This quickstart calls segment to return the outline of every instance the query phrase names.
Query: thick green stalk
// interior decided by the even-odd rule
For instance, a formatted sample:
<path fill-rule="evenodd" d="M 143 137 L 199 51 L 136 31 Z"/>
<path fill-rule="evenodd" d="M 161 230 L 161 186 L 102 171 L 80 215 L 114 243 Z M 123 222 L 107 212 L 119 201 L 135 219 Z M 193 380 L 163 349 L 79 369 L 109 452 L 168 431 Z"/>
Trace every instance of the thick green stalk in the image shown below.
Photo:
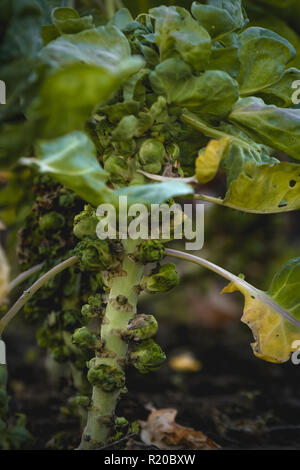
<path fill-rule="evenodd" d="M 120 331 L 136 313 L 138 293 L 134 287 L 140 284 L 141 279 L 143 272 L 143 265 L 134 262 L 128 255 L 134 250 L 136 243 L 131 243 L 131 247 L 127 247 L 127 253 L 124 258 L 121 273 L 112 279 L 111 289 L 104 317 L 101 328 L 101 341 L 103 342 L 104 348 L 100 353 L 96 353 L 94 364 L 96 367 L 102 365 L 109 366 L 118 371 L 124 372 L 128 348 L 128 344 L 120 336 Z M 103 389 L 103 386 L 97 385 L 93 385 L 92 402 L 88 414 L 88 422 L 83 434 L 79 450 L 89 450 L 101 447 L 106 443 L 112 431 L 114 425 L 115 409 L 123 388 L 117 387 L 113 390 L 109 391 Z"/>

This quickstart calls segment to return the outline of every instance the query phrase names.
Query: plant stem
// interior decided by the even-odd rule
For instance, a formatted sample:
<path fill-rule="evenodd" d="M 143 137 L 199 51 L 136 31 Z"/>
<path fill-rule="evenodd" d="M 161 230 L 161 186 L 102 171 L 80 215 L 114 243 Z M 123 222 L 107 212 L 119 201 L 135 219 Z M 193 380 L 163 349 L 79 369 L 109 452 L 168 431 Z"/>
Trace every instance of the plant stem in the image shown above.
<path fill-rule="evenodd" d="M 23 282 L 29 277 L 41 269 L 43 265 L 43 263 L 37 265 L 32 267 L 26 271 L 25 271 L 21 273 L 12 281 L 10 283 L 8 287 L 8 292 L 12 291 L 13 289 Z"/>
<path fill-rule="evenodd" d="M 295 325 L 300 328 L 300 322 L 278 304 L 270 297 L 263 291 L 256 288 L 241 278 L 233 274 L 221 267 L 209 261 L 191 254 L 171 249 L 165 249 L 166 254 L 173 257 L 187 261 L 189 261 L 206 268 L 212 271 L 238 286 L 243 294 L 246 291 L 252 296 L 259 299 L 261 302 L 266 304 L 277 313 Z"/>
<path fill-rule="evenodd" d="M 128 348 L 128 344 L 121 337 L 119 332 L 136 313 L 138 293 L 134 287 L 140 284 L 141 279 L 143 272 L 143 266 L 133 261 L 128 255 L 133 252 L 137 242 L 127 240 L 127 251 L 122 264 L 121 275 L 115 276 L 112 280 L 111 288 L 104 318 L 102 323 L 100 335 L 105 349 L 99 353 L 96 352 L 95 361 L 95 365 L 108 365 L 119 370 L 124 371 Z M 106 444 L 111 434 L 114 425 L 115 409 L 122 390 L 118 389 L 111 392 L 104 391 L 100 386 L 94 386 L 93 389 L 91 406 L 88 413 L 88 422 L 83 434 L 79 450 L 89 450 L 98 448 Z M 123 299 L 126 299 L 126 303 L 117 303 L 121 295 Z"/>
<path fill-rule="evenodd" d="M 114 0 L 105 0 L 105 4 L 107 19 L 110 20 L 113 16 L 115 12 L 115 7 Z"/>
<path fill-rule="evenodd" d="M 6 314 L 0 321 L 0 334 L 1 336 L 5 328 L 8 324 L 17 314 L 20 310 L 31 297 L 50 279 L 60 272 L 78 262 L 78 258 L 74 256 L 62 262 L 48 271 L 47 273 L 42 276 L 28 289 L 24 291 L 22 295 L 9 310 Z"/>

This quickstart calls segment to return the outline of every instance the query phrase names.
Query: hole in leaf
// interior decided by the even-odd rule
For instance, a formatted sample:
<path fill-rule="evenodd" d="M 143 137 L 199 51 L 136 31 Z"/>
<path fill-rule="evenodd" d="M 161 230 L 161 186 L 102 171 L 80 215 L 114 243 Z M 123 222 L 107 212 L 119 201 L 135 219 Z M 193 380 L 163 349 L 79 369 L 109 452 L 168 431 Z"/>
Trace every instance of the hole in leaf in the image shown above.
<path fill-rule="evenodd" d="M 296 184 L 296 181 L 294 180 L 290 180 L 289 185 L 292 189 Z"/>
<path fill-rule="evenodd" d="M 278 204 L 278 208 L 286 207 L 288 205 L 288 201 L 285 199 L 284 199 Z"/>

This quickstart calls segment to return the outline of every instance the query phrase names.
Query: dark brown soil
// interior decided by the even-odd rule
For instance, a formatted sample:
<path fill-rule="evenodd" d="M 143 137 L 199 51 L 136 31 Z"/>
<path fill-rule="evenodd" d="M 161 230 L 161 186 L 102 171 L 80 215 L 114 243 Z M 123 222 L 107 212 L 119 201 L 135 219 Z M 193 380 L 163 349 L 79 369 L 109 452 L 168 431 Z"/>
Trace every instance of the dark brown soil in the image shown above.
<path fill-rule="evenodd" d="M 183 327 L 160 326 L 158 341 L 164 348 L 168 356 L 184 350 L 192 352 L 203 364 L 202 372 L 177 374 L 167 364 L 157 372 L 141 375 L 134 370 L 129 370 L 127 384 L 129 392 L 119 405 L 118 414 L 132 420 L 146 419 L 149 412 L 144 407 L 150 403 L 157 408 L 175 407 L 178 411 L 177 422 L 202 431 L 225 449 L 300 449 L 300 368 L 289 363 L 281 365 L 269 364 L 254 357 L 250 346 L 251 336 L 247 328 L 237 322 L 218 330 Z M 11 332 L 8 338 L 9 360 L 11 385 L 14 395 L 11 405 L 14 410 L 26 413 L 28 417 L 29 427 L 35 438 L 34 449 L 45 449 L 47 443 L 55 434 L 60 433 L 58 448 L 74 448 L 78 442 L 80 435 L 77 419 L 64 417 L 58 412 L 72 392 L 66 379 L 55 385 L 51 383 L 44 370 L 42 356 L 33 364 L 25 364 L 24 359 L 24 348 L 34 344 L 34 338 L 29 335 L 28 344 L 19 341 L 19 334 Z M 139 437 L 135 436 L 130 445 L 136 448 L 143 448 L 143 444 L 139 442 Z M 126 440 L 114 447 L 125 448 Z"/>

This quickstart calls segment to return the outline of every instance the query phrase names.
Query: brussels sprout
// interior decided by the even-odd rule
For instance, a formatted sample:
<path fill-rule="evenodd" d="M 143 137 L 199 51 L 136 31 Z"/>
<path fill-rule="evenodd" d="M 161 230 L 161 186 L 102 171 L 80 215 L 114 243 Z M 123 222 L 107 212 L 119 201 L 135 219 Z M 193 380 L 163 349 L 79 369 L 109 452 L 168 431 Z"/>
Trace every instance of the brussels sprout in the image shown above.
<path fill-rule="evenodd" d="M 74 255 L 78 257 L 80 261 L 80 268 L 83 270 L 92 271 L 103 270 L 108 268 L 113 262 L 113 256 L 111 252 L 107 240 L 91 239 L 86 239 L 83 241 L 79 242 L 73 251 Z"/>
<path fill-rule="evenodd" d="M 156 320 L 153 315 L 139 314 L 129 321 L 128 325 L 122 330 L 122 337 L 126 340 L 139 341 L 143 340 L 148 339 L 155 335 L 158 329 L 158 325 Z"/>
<path fill-rule="evenodd" d="M 103 314 L 102 299 L 100 294 L 96 294 L 95 296 L 90 296 L 88 299 L 88 304 L 83 305 L 81 311 L 82 316 L 83 316 L 86 322 L 94 318 L 101 318 L 102 314 Z"/>
<path fill-rule="evenodd" d="M 145 276 L 142 282 L 142 286 L 148 293 L 165 292 L 170 290 L 174 287 L 178 285 L 179 281 L 179 277 L 174 264 L 172 263 L 167 263 L 160 267 L 158 272 L 149 276 Z"/>
<path fill-rule="evenodd" d="M 99 221 L 97 217 L 94 209 L 89 205 L 85 205 L 84 210 L 74 217 L 74 225 L 73 232 L 77 238 L 82 239 L 87 236 L 96 236 L 96 227 Z"/>
<path fill-rule="evenodd" d="M 41 230 L 46 231 L 51 231 L 60 230 L 65 224 L 65 219 L 63 215 L 57 212 L 53 211 L 44 215 L 39 218 L 39 226 Z"/>
<path fill-rule="evenodd" d="M 145 184 L 145 178 L 143 174 L 139 173 L 135 173 L 130 181 L 129 186 L 137 185 L 141 185 Z"/>
<path fill-rule="evenodd" d="M 143 374 L 157 369 L 162 365 L 166 358 L 166 356 L 158 344 L 157 344 L 151 339 L 146 340 L 141 342 L 141 343 L 134 347 L 130 354 L 130 359 L 132 363 L 137 370 Z"/>
<path fill-rule="evenodd" d="M 120 157 L 121 156 L 112 155 L 107 158 L 104 163 L 104 170 L 108 172 L 110 176 L 110 180 L 114 183 L 126 183 L 129 177 L 129 172 L 128 165 L 124 158 Z"/>
<path fill-rule="evenodd" d="M 165 150 L 164 146 L 161 141 L 151 138 L 144 141 L 140 148 L 139 153 L 139 159 L 142 166 L 144 170 L 153 173 L 160 173 L 162 165 L 165 154 Z"/>
<path fill-rule="evenodd" d="M 147 241 L 143 241 L 137 248 L 135 252 L 135 259 L 140 262 L 144 264 L 148 263 L 149 262 L 154 262 L 162 260 L 164 258 L 165 254 L 164 246 L 159 242 L 156 240 L 151 240 Z"/>
<path fill-rule="evenodd" d="M 61 345 L 63 346 L 57 346 L 52 349 L 53 359 L 59 363 L 62 363 L 67 362 L 70 358 L 70 352 L 67 346 Z"/>
<path fill-rule="evenodd" d="M 87 327 L 82 327 L 77 329 L 76 329 L 72 337 L 72 342 L 78 346 L 83 349 L 94 349 L 97 343 L 97 336 L 90 331 Z"/>
<path fill-rule="evenodd" d="M 116 417 L 115 420 L 115 426 L 118 428 L 123 428 L 128 426 L 129 424 L 125 417 Z"/>
<path fill-rule="evenodd" d="M 101 388 L 107 392 L 111 392 L 124 387 L 125 383 L 125 375 L 122 370 L 112 366 L 105 364 L 100 364 L 93 366 L 89 369 L 88 376 L 88 380 L 93 386 L 97 386 Z"/>

